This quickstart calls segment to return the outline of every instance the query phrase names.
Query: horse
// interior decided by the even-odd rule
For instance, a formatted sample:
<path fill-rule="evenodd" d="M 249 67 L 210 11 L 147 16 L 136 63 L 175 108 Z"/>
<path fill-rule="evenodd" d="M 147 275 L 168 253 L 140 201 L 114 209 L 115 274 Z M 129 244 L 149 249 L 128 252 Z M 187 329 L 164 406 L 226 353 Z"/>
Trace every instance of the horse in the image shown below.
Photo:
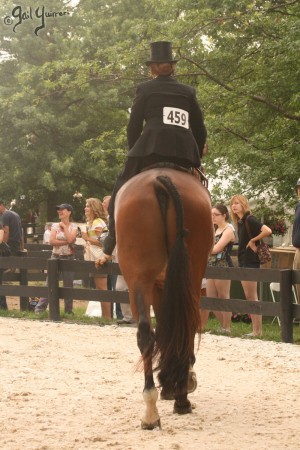
<path fill-rule="evenodd" d="M 161 391 L 161 399 L 175 399 L 173 413 L 184 414 L 193 412 L 187 393 L 193 392 L 197 386 L 196 375 L 192 368 L 195 361 L 194 346 L 196 333 L 200 333 L 200 313 L 199 304 L 202 279 L 206 268 L 209 253 L 213 244 L 213 231 L 210 196 L 207 190 L 198 179 L 186 171 L 179 171 L 172 168 L 151 168 L 133 177 L 118 192 L 115 205 L 115 216 L 117 247 L 119 266 L 128 286 L 132 313 L 137 322 L 137 342 L 141 355 L 145 381 L 143 395 L 146 407 L 141 423 L 142 429 L 162 428 L 157 406 L 158 392 L 154 382 L 153 373 L 156 369 Z M 155 331 L 153 328 L 150 313 L 152 304 L 156 320 Z"/>

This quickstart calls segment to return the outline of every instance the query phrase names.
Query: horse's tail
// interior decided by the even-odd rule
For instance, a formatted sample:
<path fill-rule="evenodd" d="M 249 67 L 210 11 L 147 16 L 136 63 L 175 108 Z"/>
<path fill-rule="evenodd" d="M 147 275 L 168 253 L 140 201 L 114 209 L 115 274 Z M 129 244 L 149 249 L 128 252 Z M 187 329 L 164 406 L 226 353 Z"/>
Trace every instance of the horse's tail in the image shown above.
<path fill-rule="evenodd" d="M 170 196 L 173 201 L 176 218 L 176 240 L 170 251 L 164 286 L 163 296 L 158 315 L 155 336 L 154 358 L 157 362 L 158 378 L 163 389 L 167 392 L 180 392 L 187 387 L 189 365 L 194 363 L 194 340 L 200 324 L 200 313 L 198 301 L 192 291 L 189 260 L 185 240 L 187 232 L 184 228 L 183 221 L 184 215 L 182 201 L 177 189 L 168 176 L 158 176 L 154 184 L 156 194 L 164 221 L 167 239 L 168 222 L 167 211 Z"/>

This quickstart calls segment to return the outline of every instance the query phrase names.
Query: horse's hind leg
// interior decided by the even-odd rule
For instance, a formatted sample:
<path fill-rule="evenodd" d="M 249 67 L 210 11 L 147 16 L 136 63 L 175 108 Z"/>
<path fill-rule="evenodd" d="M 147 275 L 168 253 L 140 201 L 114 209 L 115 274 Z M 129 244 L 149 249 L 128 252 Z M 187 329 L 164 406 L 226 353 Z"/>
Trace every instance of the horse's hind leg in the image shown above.
<path fill-rule="evenodd" d="M 187 395 L 187 391 L 186 393 L 177 395 L 175 393 L 175 400 L 174 405 L 173 412 L 179 414 L 185 414 L 192 413 L 192 407 L 191 402 L 188 400 Z"/>
<path fill-rule="evenodd" d="M 148 315 L 146 310 L 143 295 L 135 293 L 135 304 L 137 307 L 139 315 L 138 325 L 137 340 L 138 346 L 142 355 L 144 368 L 145 384 L 143 392 L 143 396 L 146 406 L 145 414 L 142 419 L 141 426 L 144 429 L 151 430 L 157 427 L 161 428 L 160 418 L 158 412 L 156 404 L 158 396 L 158 393 L 154 383 L 152 363 L 152 356 L 154 344 L 154 333 L 150 321 L 150 312 Z"/>
<path fill-rule="evenodd" d="M 191 358 L 189 367 L 187 371 L 187 375 L 186 380 L 181 382 L 181 385 L 178 385 L 175 391 L 174 396 L 175 399 L 173 411 L 175 413 L 181 414 L 185 414 L 192 413 L 192 407 L 191 403 L 188 398 L 188 393 L 192 392 L 196 389 L 197 385 L 197 381 L 195 372 L 193 370 L 193 365 L 195 361 L 194 354 Z"/>
<path fill-rule="evenodd" d="M 175 399 L 173 411 L 175 413 L 181 414 L 185 414 L 192 413 L 192 407 L 191 403 L 188 399 L 188 394 L 189 376 L 190 372 L 188 369 L 185 382 L 180 385 L 178 385 L 175 391 L 174 397 Z"/>
<path fill-rule="evenodd" d="M 188 379 L 187 392 L 190 393 L 194 392 L 196 390 L 197 386 L 197 378 L 196 373 L 193 369 L 196 359 L 194 353 L 193 353 L 190 359 L 190 363 L 188 375 Z"/>

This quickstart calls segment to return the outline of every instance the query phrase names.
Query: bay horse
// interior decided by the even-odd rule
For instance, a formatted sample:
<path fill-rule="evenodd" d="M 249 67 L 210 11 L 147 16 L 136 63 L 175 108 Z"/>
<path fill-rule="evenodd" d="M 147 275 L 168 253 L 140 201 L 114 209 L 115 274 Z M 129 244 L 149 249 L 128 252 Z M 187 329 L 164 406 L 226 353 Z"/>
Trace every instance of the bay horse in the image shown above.
<path fill-rule="evenodd" d="M 158 396 L 153 377 L 153 369 L 157 370 L 162 399 L 174 399 L 174 413 L 185 414 L 193 411 L 187 395 L 196 388 L 196 374 L 191 370 L 195 361 L 194 350 L 195 334 L 200 331 L 200 314 L 199 303 L 202 279 L 206 268 L 208 256 L 213 244 L 213 231 L 210 196 L 207 190 L 196 177 L 185 171 L 179 171 L 172 168 L 152 168 L 137 175 L 128 181 L 118 192 L 115 205 L 115 216 L 118 260 L 121 271 L 128 285 L 131 309 L 138 326 L 137 341 L 143 364 L 145 381 L 143 393 L 146 408 L 142 421 L 142 429 L 153 429 L 161 425 L 156 403 Z M 153 330 L 150 314 L 152 304 L 156 319 L 156 326 Z"/>

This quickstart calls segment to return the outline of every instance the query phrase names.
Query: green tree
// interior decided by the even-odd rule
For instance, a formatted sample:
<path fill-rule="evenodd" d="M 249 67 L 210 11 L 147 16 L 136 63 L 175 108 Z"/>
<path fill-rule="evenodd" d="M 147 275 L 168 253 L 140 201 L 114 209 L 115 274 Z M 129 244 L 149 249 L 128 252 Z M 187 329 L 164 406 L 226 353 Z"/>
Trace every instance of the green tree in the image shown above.
<path fill-rule="evenodd" d="M 0 195 L 10 199 L 26 193 L 29 207 L 46 200 L 49 206 L 48 218 L 56 201 L 72 201 L 74 192 L 79 190 L 84 197 L 104 195 L 110 191 L 126 156 L 126 125 L 135 85 L 149 76 L 144 63 L 149 53 L 149 42 L 156 40 L 172 40 L 176 55 L 181 58 L 176 72 L 179 80 L 195 86 L 204 111 L 208 132 L 209 153 L 205 160 L 206 170 L 212 181 L 217 177 L 228 182 L 228 188 L 216 185 L 213 191 L 214 197 L 227 199 L 232 193 L 241 192 L 255 199 L 267 193 L 278 203 L 288 203 L 294 196 L 294 184 L 299 175 L 299 57 L 299 1 L 209 0 L 177 0 L 173 2 L 153 0 L 81 0 L 76 8 L 70 2 L 45 0 L 44 4 L 47 11 L 69 11 L 67 15 L 46 18 L 45 26 L 35 34 L 36 27 L 40 24 L 36 18 L 25 20 L 14 29 L 1 23 L 1 51 L 6 57 L 0 62 L 0 153 L 2 169 L 0 184 Z M 3 1 L 0 7 L 2 17 L 9 16 L 12 10 L 11 2 Z M 26 3 L 22 1 L 18 4 L 26 12 Z"/>

